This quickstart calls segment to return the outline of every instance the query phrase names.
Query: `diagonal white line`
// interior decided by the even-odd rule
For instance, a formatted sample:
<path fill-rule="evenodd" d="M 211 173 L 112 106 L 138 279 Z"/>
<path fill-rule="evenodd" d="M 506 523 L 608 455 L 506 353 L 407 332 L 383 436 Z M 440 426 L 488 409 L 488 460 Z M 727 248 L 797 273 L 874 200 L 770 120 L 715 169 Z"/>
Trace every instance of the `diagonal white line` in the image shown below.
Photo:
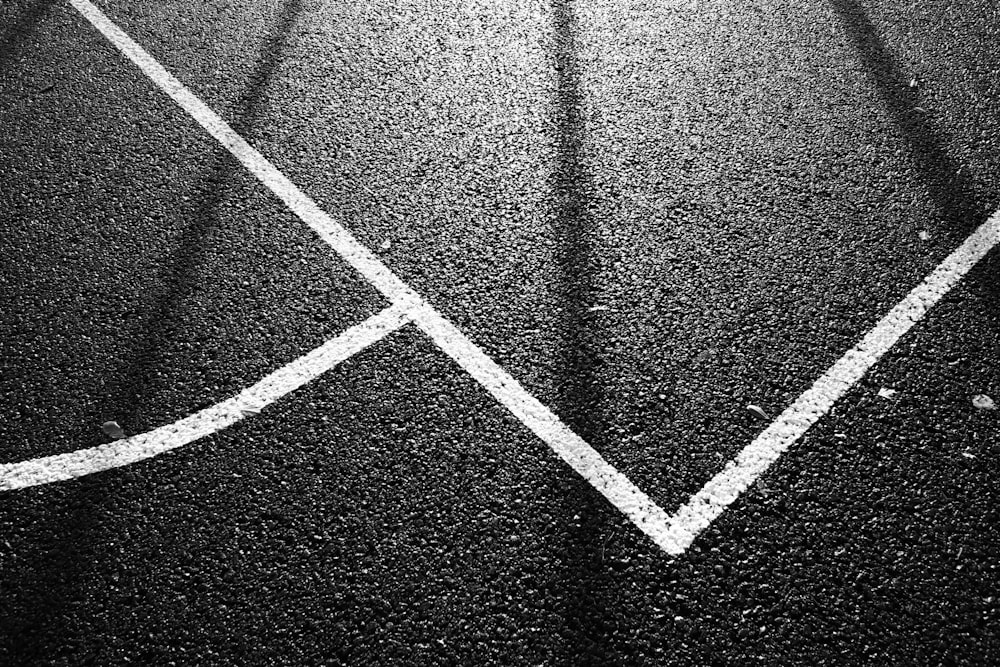
<path fill-rule="evenodd" d="M 832 366 L 745 449 L 671 517 L 667 540 L 677 550 L 671 553 L 682 553 L 702 530 L 706 528 L 818 420 L 829 412 L 835 403 L 864 376 L 866 372 L 986 255 L 1000 240 L 1000 210 L 984 223 L 864 336 L 862 340 Z"/>
<path fill-rule="evenodd" d="M 404 305 L 395 305 L 384 310 L 270 374 L 237 395 L 175 422 L 136 436 L 91 448 L 9 464 L 0 464 L 0 491 L 17 489 L 71 479 L 144 460 L 190 443 L 234 424 L 300 387 L 411 321 Z"/>
<path fill-rule="evenodd" d="M 222 145 L 382 294 L 411 313 L 415 323 L 441 348 L 667 553 L 678 555 L 803 433 L 831 409 L 832 405 L 904 334 L 998 242 L 999 213 L 992 217 L 852 349 L 685 505 L 670 517 L 477 347 L 463 333 L 439 314 L 341 226 L 154 59 L 87 0 L 69 0 L 86 19 Z"/>
<path fill-rule="evenodd" d="M 411 311 L 414 322 L 426 332 L 436 343 L 505 407 L 579 474 L 592 485 L 659 546 L 670 553 L 675 553 L 666 513 L 624 475 L 611 465 L 546 407 L 526 390 L 511 376 L 457 330 L 455 326 L 429 307 L 424 306 Z"/>
<path fill-rule="evenodd" d="M 266 186 L 276 194 L 288 207 L 377 289 L 394 303 L 405 304 L 419 327 L 444 351 L 469 372 L 535 433 L 643 531 L 665 548 L 660 537 L 666 529 L 666 514 L 632 483 L 568 428 L 548 409 L 527 392 L 461 332 L 432 308 L 343 227 L 324 212 L 266 158 L 243 139 L 232 128 L 109 19 L 88 0 L 70 0 L 71 4 L 99 31 Z"/>
<path fill-rule="evenodd" d="M 152 81 L 171 98 L 242 164 L 277 196 L 324 241 L 392 302 L 406 300 L 414 304 L 420 301 L 419 297 L 381 262 L 374 254 L 358 241 L 342 226 L 333 220 L 268 160 L 250 145 L 221 118 L 172 75 L 88 0 L 69 0 L 71 4 L 99 31 Z"/>

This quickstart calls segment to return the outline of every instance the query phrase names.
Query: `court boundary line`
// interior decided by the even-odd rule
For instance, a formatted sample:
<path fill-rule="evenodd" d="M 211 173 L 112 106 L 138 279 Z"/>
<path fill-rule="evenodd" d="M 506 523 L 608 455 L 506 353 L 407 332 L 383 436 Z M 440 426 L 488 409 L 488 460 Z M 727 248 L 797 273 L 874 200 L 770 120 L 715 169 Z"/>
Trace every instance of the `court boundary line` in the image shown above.
<path fill-rule="evenodd" d="M 917 286 L 870 329 L 860 341 L 840 358 L 748 445 L 671 516 L 670 540 L 682 551 L 766 471 L 843 397 L 893 346 L 991 250 L 1000 243 L 1000 210 L 998 210 L 947 257 Z"/>
<path fill-rule="evenodd" d="M 671 545 L 663 541 L 669 528 L 666 512 L 563 423 L 559 418 L 530 394 L 511 376 L 397 276 L 371 251 L 354 238 L 349 231 L 325 212 L 267 159 L 112 21 L 89 0 L 69 0 L 70 4 L 117 49 L 224 147 L 252 174 L 339 255 L 391 302 L 406 307 L 413 316 L 415 324 L 443 351 L 481 383 L 503 405 L 637 526 L 663 548 L 671 552 Z"/>
<path fill-rule="evenodd" d="M 427 303 L 295 185 L 88 0 L 70 0 L 70 4 L 162 90 L 207 131 L 356 270 L 389 299 L 393 307 L 399 306 L 426 335 L 586 480 L 668 554 L 678 555 L 758 478 L 869 371 L 872 366 L 1000 242 L 1000 210 L 993 215 L 972 234 L 790 406 L 778 418 L 672 515 L 668 514 L 579 437 L 449 321 Z"/>
<path fill-rule="evenodd" d="M 233 425 L 299 388 L 412 321 L 405 307 L 394 305 L 388 307 L 273 372 L 234 396 L 173 422 L 134 436 L 93 447 L 60 454 L 0 465 L 0 491 L 20 489 L 67 480 L 139 462 L 191 443 Z"/>

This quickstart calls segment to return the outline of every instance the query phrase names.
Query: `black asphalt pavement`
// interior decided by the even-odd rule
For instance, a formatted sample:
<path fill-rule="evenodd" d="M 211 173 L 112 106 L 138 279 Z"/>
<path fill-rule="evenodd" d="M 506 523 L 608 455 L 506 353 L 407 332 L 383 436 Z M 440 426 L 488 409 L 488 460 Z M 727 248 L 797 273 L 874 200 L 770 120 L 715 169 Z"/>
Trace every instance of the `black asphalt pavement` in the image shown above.
<path fill-rule="evenodd" d="M 608 0 L 166 1 L 99 0 L 103 12 L 666 512 L 674 512 L 768 425 L 745 406 L 776 415 L 786 408 L 1000 206 L 1000 8 L 991 0 L 662 0 L 621 3 Z M 716 664 L 989 665 L 1000 662 L 1000 412 L 973 405 L 978 394 L 1000 401 L 1000 251 L 994 249 L 812 429 L 680 556 L 667 555 L 413 325 L 407 325 L 244 421 L 161 456 L 71 480 L 0 493 L 0 665 L 712 665 Z M 0 12 L 0 463 L 20 462 L 109 443 L 101 423 L 116 420 L 130 437 L 169 424 L 231 396 L 390 305 L 386 300 L 64 0 L 8 0 Z"/>

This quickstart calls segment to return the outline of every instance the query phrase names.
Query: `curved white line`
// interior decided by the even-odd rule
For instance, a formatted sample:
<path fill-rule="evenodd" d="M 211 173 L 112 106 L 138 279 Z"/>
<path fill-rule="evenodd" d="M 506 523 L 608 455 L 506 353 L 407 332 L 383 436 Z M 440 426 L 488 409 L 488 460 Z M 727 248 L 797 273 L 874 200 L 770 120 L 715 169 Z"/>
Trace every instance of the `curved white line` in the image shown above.
<path fill-rule="evenodd" d="M 291 181 L 88 0 L 69 0 L 72 6 L 267 187 L 332 248 L 394 304 L 411 303 L 414 323 L 504 405 L 668 554 L 682 554 L 700 532 L 708 526 L 842 396 L 904 334 L 990 250 L 1000 242 L 999 217 L 992 217 L 837 363 L 720 473 L 670 517 L 593 449 L 426 302 Z M 6 478 L 6 470 L 0 467 L 0 485 Z"/>
<path fill-rule="evenodd" d="M 86 449 L 14 463 L 0 464 L 0 491 L 18 489 L 66 480 L 134 463 L 180 447 L 232 425 L 300 387 L 411 321 L 406 304 L 395 304 L 328 341 L 319 347 L 273 372 L 237 395 L 172 423 L 129 438 Z"/>
<path fill-rule="evenodd" d="M 170 97 L 281 200 L 328 245 L 393 303 L 411 303 L 414 323 L 554 451 L 659 545 L 665 544 L 660 536 L 668 529 L 665 512 L 548 409 L 532 396 L 458 329 L 428 304 L 344 227 L 325 212 L 274 165 L 88 0 L 69 0 L 74 7 L 157 86 Z"/>

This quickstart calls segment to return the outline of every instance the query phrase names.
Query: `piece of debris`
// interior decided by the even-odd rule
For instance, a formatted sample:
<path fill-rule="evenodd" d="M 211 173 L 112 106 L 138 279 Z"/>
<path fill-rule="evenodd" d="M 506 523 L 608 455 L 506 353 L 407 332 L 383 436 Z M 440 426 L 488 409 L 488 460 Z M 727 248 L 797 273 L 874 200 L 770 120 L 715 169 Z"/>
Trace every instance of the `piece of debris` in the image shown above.
<path fill-rule="evenodd" d="M 969 459 L 974 459 L 975 455 L 972 453 L 968 451 L 964 451 L 960 453 L 963 454 L 961 455 Z"/>
<path fill-rule="evenodd" d="M 898 391 L 890 388 L 883 388 L 885 387 L 879 389 L 878 396 L 885 399 L 891 399 L 897 395 Z"/>
<path fill-rule="evenodd" d="M 918 87 L 919 83 L 917 79 L 912 77 L 909 83 L 909 88 L 914 89 Z"/>
<path fill-rule="evenodd" d="M 261 407 L 250 405 L 245 405 L 240 407 L 240 412 L 245 416 L 259 415 L 261 411 Z"/>
<path fill-rule="evenodd" d="M 115 421 L 107 421 L 102 424 L 102 431 L 107 435 L 116 440 L 119 439 L 123 439 L 126 437 L 124 432 L 120 425 Z"/>
<path fill-rule="evenodd" d="M 51 91 L 54 89 L 55 85 L 54 83 L 48 83 L 39 89 L 38 93 L 46 93 Z"/>
<path fill-rule="evenodd" d="M 924 241 L 928 241 L 932 238 L 930 233 L 925 230 L 921 230 L 918 234 L 920 240 Z"/>
<path fill-rule="evenodd" d="M 609 307 L 605 305 L 596 305 L 588 308 L 588 312 L 608 311 Z"/>
<path fill-rule="evenodd" d="M 772 419 L 761 407 L 753 404 L 747 404 L 746 409 L 759 417 L 764 420 L 769 421 Z"/>
<path fill-rule="evenodd" d="M 993 399 L 987 395 L 983 394 L 973 396 L 972 403 L 975 408 L 983 410 L 996 410 L 996 405 Z"/>
<path fill-rule="evenodd" d="M 391 241 L 388 239 L 386 239 L 380 244 L 379 249 L 384 252 L 390 250 L 391 246 Z"/>

